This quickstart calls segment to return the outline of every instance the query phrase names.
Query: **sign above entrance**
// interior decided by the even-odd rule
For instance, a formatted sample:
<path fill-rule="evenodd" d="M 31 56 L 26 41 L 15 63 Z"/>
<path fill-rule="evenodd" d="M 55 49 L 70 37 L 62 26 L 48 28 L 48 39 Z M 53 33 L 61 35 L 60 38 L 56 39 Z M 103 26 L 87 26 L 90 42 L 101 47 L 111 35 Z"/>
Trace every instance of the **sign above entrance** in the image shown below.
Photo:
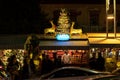
<path fill-rule="evenodd" d="M 57 34 L 56 39 L 59 40 L 69 40 L 70 38 L 69 34 Z"/>

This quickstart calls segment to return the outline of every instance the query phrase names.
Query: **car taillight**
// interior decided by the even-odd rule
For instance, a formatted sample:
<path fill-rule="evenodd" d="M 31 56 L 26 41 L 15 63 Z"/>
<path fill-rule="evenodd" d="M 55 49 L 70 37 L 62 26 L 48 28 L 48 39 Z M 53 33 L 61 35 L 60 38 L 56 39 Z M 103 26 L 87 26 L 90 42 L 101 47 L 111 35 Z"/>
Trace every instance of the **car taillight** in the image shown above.
<path fill-rule="evenodd" d="M 0 69 L 4 68 L 2 67 L 4 66 L 0 66 Z"/>

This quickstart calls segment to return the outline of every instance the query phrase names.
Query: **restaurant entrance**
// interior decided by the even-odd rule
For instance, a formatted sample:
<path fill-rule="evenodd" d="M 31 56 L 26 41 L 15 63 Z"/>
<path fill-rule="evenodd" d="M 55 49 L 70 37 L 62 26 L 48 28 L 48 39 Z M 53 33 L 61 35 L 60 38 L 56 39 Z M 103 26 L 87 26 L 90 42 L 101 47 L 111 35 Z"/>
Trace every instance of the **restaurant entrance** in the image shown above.
<path fill-rule="evenodd" d="M 72 65 L 76 65 L 80 66 L 87 65 L 88 64 L 89 54 L 88 56 L 89 52 L 88 51 L 90 50 L 42 50 L 43 53 L 42 54 L 48 55 L 50 60 L 54 61 L 54 54 L 56 54 L 56 58 L 60 58 L 62 63 L 66 63 Z M 68 54 L 65 56 L 66 52 Z M 68 55 L 70 57 L 66 57 Z M 68 61 L 67 59 L 68 59 L 70 60 Z M 66 58 L 67 58 L 66 60 L 65 58 Z"/>
<path fill-rule="evenodd" d="M 75 40 L 75 39 L 73 40 L 65 41 L 49 40 L 40 40 L 39 47 L 39 51 L 40 49 L 41 54 L 44 54 L 49 56 L 50 60 L 54 61 L 54 54 L 56 54 L 56 57 L 61 59 L 62 63 L 64 63 L 66 59 L 63 58 L 64 55 L 65 57 L 66 52 L 69 56 L 70 60 L 68 64 L 73 65 L 79 65 L 77 66 L 87 65 L 88 61 L 89 53 L 89 44 L 88 39 L 81 40 L 83 39 L 77 40 L 79 39 Z"/>

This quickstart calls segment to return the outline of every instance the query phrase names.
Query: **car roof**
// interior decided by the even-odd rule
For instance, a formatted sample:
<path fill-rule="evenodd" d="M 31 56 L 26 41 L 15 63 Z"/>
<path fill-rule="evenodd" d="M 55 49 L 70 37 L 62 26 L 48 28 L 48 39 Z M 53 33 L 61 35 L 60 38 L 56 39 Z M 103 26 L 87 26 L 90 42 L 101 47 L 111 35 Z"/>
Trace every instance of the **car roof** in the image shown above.
<path fill-rule="evenodd" d="M 46 74 L 44 74 L 40 77 L 44 77 L 56 72 L 57 71 L 63 70 L 66 69 L 72 69 L 83 70 L 84 71 L 93 73 L 98 74 L 110 74 L 107 72 L 103 72 L 95 70 L 94 70 L 87 68 L 75 66 L 62 66 L 64 67 L 57 68 Z"/>
<path fill-rule="evenodd" d="M 117 68 L 110 73 L 115 74 L 119 73 L 120 75 L 120 68 Z"/>
<path fill-rule="evenodd" d="M 75 66 L 62 66 L 64 67 L 57 68 L 52 71 L 53 72 L 54 72 L 64 69 L 76 69 L 85 71 L 89 72 L 98 73 L 106 73 L 104 72 L 95 70 L 83 67 Z"/>

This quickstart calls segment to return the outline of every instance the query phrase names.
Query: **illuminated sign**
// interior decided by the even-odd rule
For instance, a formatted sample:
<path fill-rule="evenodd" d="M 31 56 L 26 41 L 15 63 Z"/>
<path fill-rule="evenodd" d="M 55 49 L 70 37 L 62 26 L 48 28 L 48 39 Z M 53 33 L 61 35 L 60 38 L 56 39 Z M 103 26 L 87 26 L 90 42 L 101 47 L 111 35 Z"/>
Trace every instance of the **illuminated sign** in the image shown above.
<path fill-rule="evenodd" d="M 56 37 L 57 40 L 69 40 L 70 38 L 69 34 L 57 34 Z"/>

